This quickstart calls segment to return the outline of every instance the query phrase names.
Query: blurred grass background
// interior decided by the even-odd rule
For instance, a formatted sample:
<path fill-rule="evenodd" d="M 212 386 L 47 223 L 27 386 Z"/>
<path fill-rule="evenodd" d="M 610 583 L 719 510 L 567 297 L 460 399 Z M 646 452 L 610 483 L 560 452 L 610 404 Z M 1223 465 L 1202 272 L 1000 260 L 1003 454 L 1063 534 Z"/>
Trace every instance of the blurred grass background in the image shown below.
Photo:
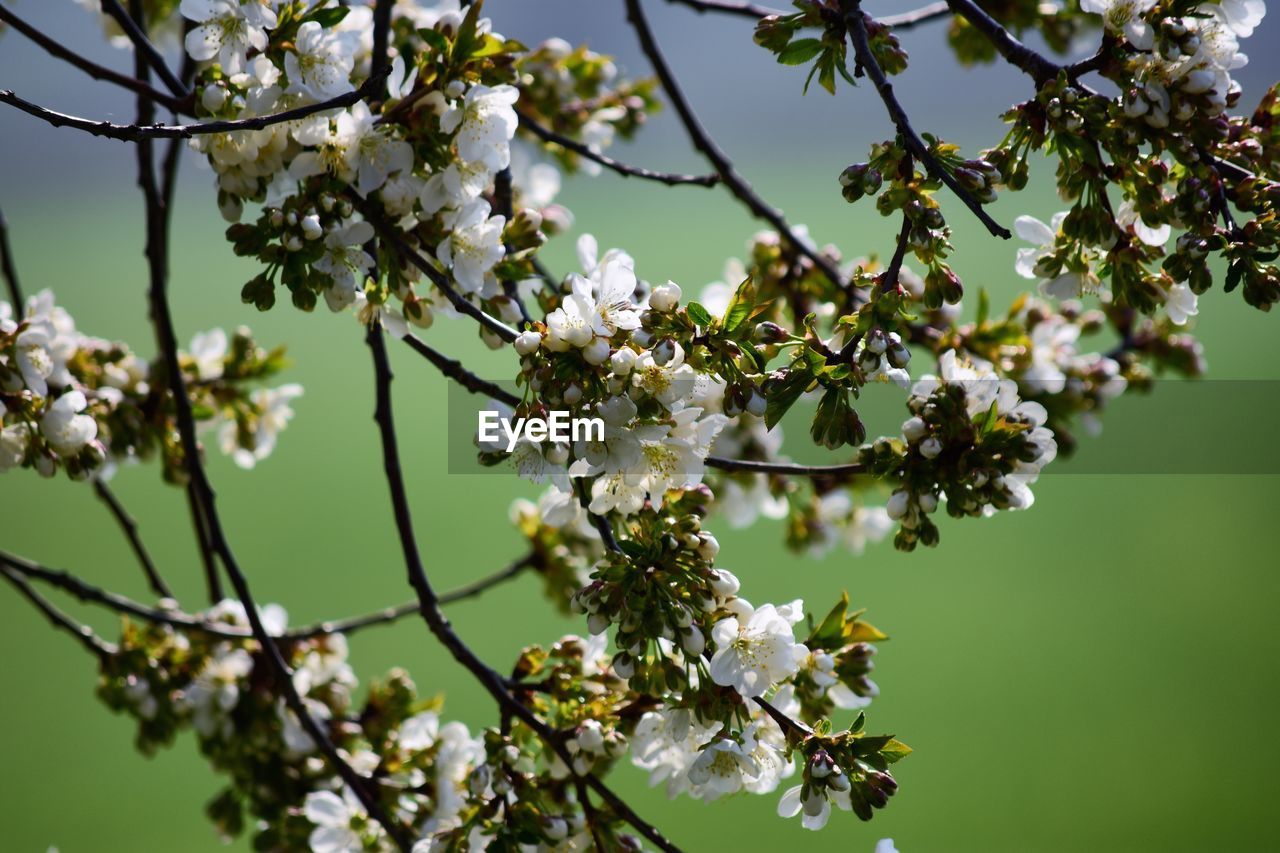
<path fill-rule="evenodd" d="M 753 602 L 802 597 L 820 611 L 845 589 L 893 639 L 882 645 L 877 676 L 884 694 L 869 710 L 870 729 L 894 732 L 917 750 L 898 770 L 902 791 L 870 826 L 841 814 L 819 835 L 774 816 L 775 797 L 738 797 L 712 806 L 666 799 L 626 765 L 613 778 L 641 811 L 687 848 L 870 850 L 879 837 L 893 836 L 903 851 L 1271 850 L 1280 745 L 1271 727 L 1280 690 L 1274 612 L 1280 585 L 1272 549 L 1274 479 L 1267 477 L 1074 475 L 1068 461 L 1041 479 L 1032 511 L 961 523 L 943 522 L 941 547 L 904 556 L 883 543 L 856 559 L 838 551 L 820 562 L 787 554 L 778 523 L 733 533 L 718 524 L 723 564 L 739 574 Z M 212 454 L 210 466 L 227 530 L 260 600 L 284 603 L 295 623 L 359 612 L 408 598 L 380 468 L 369 358 L 352 318 L 301 314 L 284 305 L 263 316 L 239 304 L 238 290 L 254 269 L 229 253 L 204 173 L 189 168 L 174 219 L 173 288 L 180 340 L 216 325 L 250 324 L 262 344 L 287 343 L 295 364 L 286 378 L 308 388 L 275 454 L 251 474 Z M 8 589 L 0 596 L 0 797 L 5 851 L 146 851 L 223 849 L 200 810 L 220 785 L 188 738 L 150 760 L 132 750 L 132 724 L 96 703 L 93 662 Z M 0 113 L 0 193 L 27 292 L 52 287 L 84 331 L 154 352 L 145 312 L 140 213 L 129 148 L 48 128 L 10 112 Z M 771 92 L 797 96 L 801 78 L 752 51 L 745 27 L 662 8 L 654 14 L 694 99 L 766 197 L 853 253 L 888 249 L 895 229 L 866 206 L 841 202 L 834 174 L 888 131 L 870 89 L 805 99 L 792 119 L 777 121 L 728 88 L 770 81 Z M 439 589 L 449 588 L 504 565 L 522 546 L 504 518 L 511 499 L 537 490 L 510 478 L 447 476 L 444 379 L 408 351 L 393 347 L 402 448 L 426 563 Z M 689 294 L 713 279 L 756 227 L 723 193 L 696 189 L 670 190 L 608 176 L 568 181 L 562 199 L 604 246 L 625 246 L 645 278 L 678 280 Z M 144 599 L 140 574 L 107 512 L 83 485 L 20 473 L 0 477 L 0 546 Z M 954 73 L 936 28 L 905 40 L 915 62 L 899 89 L 924 126 L 961 141 L 990 144 L 1003 134 L 993 114 L 1025 91 L 1022 81 L 982 68 L 964 99 L 936 90 L 939 77 Z M 478 728 L 494 722 L 492 703 L 413 620 L 353 641 L 353 663 L 364 681 L 396 664 L 409 668 L 423 693 L 444 693 L 447 714 Z M 553 615 L 528 577 L 449 610 L 461 634 L 500 669 L 528 642 L 549 642 L 582 626 Z M 159 565 L 191 607 L 203 590 L 183 498 L 149 467 L 122 470 L 113 485 L 136 517 Z M 1277 379 L 1276 322 L 1216 289 L 1203 298 L 1200 326 L 1213 378 Z M 530 42 L 566 27 L 642 71 L 614 4 L 556 1 L 538 9 L 499 0 L 488 5 L 503 32 Z M 31 74 L 51 65 L 10 33 L 0 39 L 0 82 L 59 108 L 128 120 L 129 102 L 67 73 Z M 986 286 L 998 307 L 1026 285 L 1012 273 L 1014 246 L 994 243 L 948 199 L 956 234 L 955 264 L 971 294 Z M 437 322 L 427 339 L 494 378 L 509 375 L 511 361 L 480 346 L 469 323 Z M 663 116 L 624 157 L 657 168 L 696 168 L 675 123 Z M 124 58 L 94 44 L 93 23 L 66 4 L 22 3 L 15 7 L 118 66 Z M 1047 219 L 1057 207 L 1050 190 L 1001 200 L 997 219 L 1028 211 Z M 1256 413 L 1218 412 L 1203 440 L 1231 442 L 1234 422 Z M 572 268 L 571 237 L 548 248 L 553 270 Z M 1138 399 L 1115 414 L 1157 432 Z M 110 615 L 75 608 L 110 638 L 118 628 Z M 1273 81 L 1278 62 L 1257 56 L 1249 72 Z M 722 55 L 697 57 L 713 35 L 728 45 Z M 1276 30 L 1271 20 L 1253 39 L 1256 53 Z"/>

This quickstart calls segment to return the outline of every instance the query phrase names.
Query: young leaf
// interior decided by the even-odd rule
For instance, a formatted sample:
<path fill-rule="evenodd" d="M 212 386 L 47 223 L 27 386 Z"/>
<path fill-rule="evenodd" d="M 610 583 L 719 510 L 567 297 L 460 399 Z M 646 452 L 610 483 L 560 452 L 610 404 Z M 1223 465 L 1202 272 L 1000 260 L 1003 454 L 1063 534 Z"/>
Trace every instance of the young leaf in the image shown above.
<path fill-rule="evenodd" d="M 711 325 L 713 318 L 706 308 L 696 301 L 691 301 L 687 307 L 688 316 L 696 323 L 704 328 Z"/>
<path fill-rule="evenodd" d="M 819 39 L 811 38 L 805 38 L 790 42 L 778 55 L 777 61 L 782 64 L 791 66 L 802 65 L 815 58 L 824 48 L 822 43 Z"/>

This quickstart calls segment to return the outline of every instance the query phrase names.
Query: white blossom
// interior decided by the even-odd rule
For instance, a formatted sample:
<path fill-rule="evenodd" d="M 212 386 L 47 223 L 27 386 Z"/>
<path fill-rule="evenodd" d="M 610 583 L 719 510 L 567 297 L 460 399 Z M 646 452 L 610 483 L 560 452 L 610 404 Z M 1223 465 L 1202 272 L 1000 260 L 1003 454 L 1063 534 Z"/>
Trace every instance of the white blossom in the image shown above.
<path fill-rule="evenodd" d="M 199 61 L 217 60 L 226 74 L 234 74 L 243 70 L 248 50 L 264 50 L 267 45 L 266 29 L 273 28 L 277 22 L 275 12 L 270 7 L 257 2 L 241 3 L 236 0 L 182 0 L 179 10 L 182 15 L 196 24 L 185 37 L 185 48 L 192 58 Z"/>
<path fill-rule="evenodd" d="M 715 683 L 736 688 L 743 696 L 751 698 L 763 695 L 770 687 L 795 673 L 808 650 L 804 645 L 795 642 L 792 625 L 769 603 L 753 611 L 749 610 L 741 616 L 731 616 L 716 623 L 712 630 L 712 640 L 717 650 L 711 659 L 710 672 Z"/>

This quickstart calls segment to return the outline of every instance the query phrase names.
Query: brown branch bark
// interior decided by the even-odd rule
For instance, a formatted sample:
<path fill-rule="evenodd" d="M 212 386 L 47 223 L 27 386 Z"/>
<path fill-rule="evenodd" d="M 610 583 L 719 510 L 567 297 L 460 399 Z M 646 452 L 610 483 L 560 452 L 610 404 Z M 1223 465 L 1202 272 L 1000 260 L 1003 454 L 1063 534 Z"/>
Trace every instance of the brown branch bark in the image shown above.
<path fill-rule="evenodd" d="M 659 172 L 627 164 L 594 150 L 575 140 L 557 133 L 541 124 L 525 112 L 517 109 L 520 126 L 544 142 L 559 146 L 597 163 L 625 177 L 636 177 L 661 183 L 671 186 L 684 184 L 708 187 L 714 186 L 722 180 L 719 174 L 695 175 Z"/>

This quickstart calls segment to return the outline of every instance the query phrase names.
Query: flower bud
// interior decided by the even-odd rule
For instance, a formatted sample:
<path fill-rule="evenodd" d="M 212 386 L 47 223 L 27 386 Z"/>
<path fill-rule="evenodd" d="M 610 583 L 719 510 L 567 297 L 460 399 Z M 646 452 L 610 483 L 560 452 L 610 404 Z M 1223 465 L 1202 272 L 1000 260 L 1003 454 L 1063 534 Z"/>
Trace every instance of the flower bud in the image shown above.
<path fill-rule="evenodd" d="M 737 594 L 740 588 L 740 581 L 729 571 L 722 569 L 713 570 L 710 580 L 710 585 L 713 592 L 722 598 L 727 598 Z"/>
<path fill-rule="evenodd" d="M 635 674 L 636 668 L 636 663 L 634 658 L 626 652 L 619 652 L 613 659 L 612 664 L 612 668 L 615 674 L 621 679 L 628 680 Z"/>
<path fill-rule="evenodd" d="M 928 432 L 928 428 L 924 421 L 918 417 L 911 417 L 903 423 L 902 430 L 905 439 L 909 442 L 916 442 L 923 438 Z"/>
<path fill-rule="evenodd" d="M 886 508 L 887 513 L 891 519 L 898 520 L 905 516 L 909 507 L 910 501 L 910 493 L 904 490 L 897 490 L 892 493 L 887 503 Z"/>
<path fill-rule="evenodd" d="M 700 629 L 696 626 L 690 626 L 689 628 L 681 632 L 681 645 L 685 652 L 693 657 L 697 657 L 701 655 L 705 649 L 705 639 Z"/>
<path fill-rule="evenodd" d="M 675 357 L 676 349 L 676 344 L 672 339 L 666 338 L 661 341 L 653 348 L 652 353 L 653 360 L 659 365 L 666 365 Z"/>
<path fill-rule="evenodd" d="M 943 447 L 941 441 L 935 437 L 929 437 L 920 443 L 920 451 L 923 456 L 928 459 L 935 459 L 942 451 Z"/>
<path fill-rule="evenodd" d="M 635 351 L 627 347 L 623 347 L 613 353 L 610 359 L 610 364 L 612 372 L 619 376 L 626 376 L 630 374 L 634 367 L 637 357 Z"/>
<path fill-rule="evenodd" d="M 595 337 L 582 351 L 583 357 L 590 364 L 595 365 L 599 365 L 610 359 L 611 348 L 608 339 L 600 337 Z"/>
<path fill-rule="evenodd" d="M 519 334 L 513 343 L 514 348 L 522 356 L 527 356 L 537 351 L 542 341 L 542 337 L 540 333 L 532 330 L 528 330 Z"/>
<path fill-rule="evenodd" d="M 228 96 L 228 90 L 221 85 L 213 84 L 205 87 L 201 93 L 201 103 L 204 108 L 211 113 L 215 113 L 219 111 L 225 103 Z"/>
<path fill-rule="evenodd" d="M 650 308 L 656 311 L 666 313 L 674 310 L 679 303 L 682 294 L 681 289 L 676 283 L 670 281 L 666 284 L 655 287 L 650 295 L 649 302 Z"/>

